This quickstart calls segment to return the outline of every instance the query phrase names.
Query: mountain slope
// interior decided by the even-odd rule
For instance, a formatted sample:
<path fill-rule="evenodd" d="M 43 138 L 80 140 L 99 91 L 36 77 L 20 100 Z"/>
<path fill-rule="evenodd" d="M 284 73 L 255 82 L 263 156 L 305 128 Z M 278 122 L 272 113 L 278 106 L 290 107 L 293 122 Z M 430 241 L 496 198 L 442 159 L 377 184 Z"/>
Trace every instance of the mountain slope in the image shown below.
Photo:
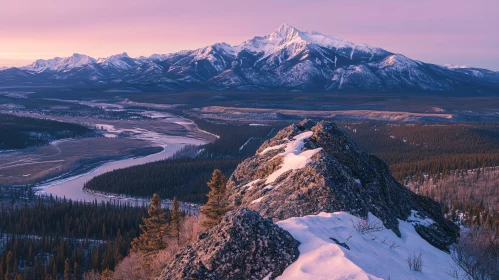
<path fill-rule="evenodd" d="M 16 85 L 50 83 L 70 85 L 81 84 L 98 84 L 113 87 L 117 84 L 147 85 L 166 90 L 264 90 L 339 91 L 358 90 L 374 92 L 406 90 L 417 91 L 456 91 L 465 89 L 469 91 L 495 92 L 499 85 L 499 72 L 482 69 L 446 67 L 416 61 L 399 54 L 363 44 L 356 44 L 343 39 L 314 32 L 303 32 L 289 25 L 284 24 L 273 32 L 265 36 L 257 36 L 236 46 L 220 43 L 194 50 L 188 50 L 170 54 L 155 54 L 148 57 L 131 58 L 125 53 L 105 58 L 95 59 L 84 55 L 76 54 L 70 57 L 36 61 L 29 65 L 18 69 L 17 77 L 12 71 L 0 70 L 0 84 L 12 84 Z"/>
<path fill-rule="evenodd" d="M 245 209 L 239 209 L 226 215 L 219 225 L 201 236 L 199 242 L 180 251 L 176 258 L 166 267 L 159 279 L 201 279 L 205 280 L 228 279 L 261 279 L 270 274 L 279 275 L 292 263 L 298 258 L 298 242 L 286 231 L 277 226 L 270 221 L 263 218 L 255 212 Z"/>
<path fill-rule="evenodd" d="M 292 125 L 282 130 L 273 138 L 263 144 L 254 156 L 243 161 L 236 169 L 228 182 L 232 204 L 236 207 L 243 207 L 257 211 L 263 216 L 275 221 L 325 212 L 347 211 L 355 215 L 364 216 L 371 213 L 380 219 L 386 228 L 391 229 L 400 237 L 399 220 L 407 220 L 415 210 L 422 218 L 429 218 L 436 222 L 430 225 L 416 224 L 415 229 L 422 237 L 435 246 L 444 250 L 456 240 L 458 229 L 452 222 L 445 220 L 441 213 L 440 205 L 428 198 L 415 194 L 397 182 L 384 162 L 378 158 L 360 151 L 354 142 L 333 123 L 324 121 L 317 123 L 310 121 L 303 121 L 302 123 Z"/>
<path fill-rule="evenodd" d="M 242 162 L 233 173 L 227 183 L 230 205 L 233 210 L 226 215 L 222 223 L 201 236 L 197 242 L 181 251 L 165 269 L 160 279 L 261 279 L 320 279 L 435 279 L 452 279 L 443 269 L 451 269 L 452 261 L 447 251 L 457 239 L 459 228 L 443 217 L 439 204 L 426 197 L 416 195 L 395 180 L 384 162 L 359 150 L 353 141 L 333 123 L 324 121 L 317 123 L 305 120 L 299 124 L 294 124 L 282 130 L 274 137 L 263 144 L 253 156 Z M 293 242 L 285 241 L 287 236 L 272 228 L 271 221 L 287 231 L 298 242 L 299 257 L 291 261 L 290 256 L 294 253 Z M 422 272 L 411 270 L 406 260 L 412 254 L 420 254 L 424 264 Z M 244 222 L 246 215 L 251 216 L 250 222 Z M 287 269 L 273 269 L 285 264 Z M 276 247 L 282 249 L 278 255 L 275 251 Z M 256 226 L 260 222 L 267 226 Z M 239 263 L 240 258 L 248 261 Z M 227 269 L 233 266 L 237 269 Z"/>

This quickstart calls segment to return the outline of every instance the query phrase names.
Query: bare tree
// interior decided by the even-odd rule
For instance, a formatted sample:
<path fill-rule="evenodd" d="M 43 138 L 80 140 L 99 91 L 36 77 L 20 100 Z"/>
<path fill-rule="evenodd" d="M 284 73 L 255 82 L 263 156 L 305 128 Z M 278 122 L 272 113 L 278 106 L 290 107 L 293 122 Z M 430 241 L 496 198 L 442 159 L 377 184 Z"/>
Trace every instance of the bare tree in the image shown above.
<path fill-rule="evenodd" d="M 371 234 L 375 232 L 379 232 L 383 230 L 384 228 L 382 224 L 378 221 L 372 221 L 367 217 L 365 218 L 360 218 L 355 222 L 351 219 L 353 226 L 359 233 L 364 234 Z"/>
<path fill-rule="evenodd" d="M 467 275 L 463 278 L 473 280 L 488 280 L 499 279 L 499 239 L 497 230 L 489 226 L 483 225 L 485 226 L 472 226 L 466 229 L 462 233 L 458 244 L 453 247 L 451 253 L 452 258 L 462 271 Z"/>
<path fill-rule="evenodd" d="M 415 252 L 411 255 L 409 255 L 407 259 L 408 263 L 410 269 L 415 271 L 422 272 L 423 262 L 422 258 L 421 253 L 417 254 Z"/>

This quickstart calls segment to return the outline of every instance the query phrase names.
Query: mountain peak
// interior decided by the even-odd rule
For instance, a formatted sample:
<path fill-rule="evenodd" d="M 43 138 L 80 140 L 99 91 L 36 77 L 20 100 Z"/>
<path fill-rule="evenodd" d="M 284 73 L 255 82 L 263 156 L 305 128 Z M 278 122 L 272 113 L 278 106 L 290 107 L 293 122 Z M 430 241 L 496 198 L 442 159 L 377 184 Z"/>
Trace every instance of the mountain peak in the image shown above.
<path fill-rule="evenodd" d="M 125 58 L 123 57 L 129 58 L 129 54 L 128 56 L 127 52 L 123 52 L 123 53 L 111 56 L 113 57 L 120 58 Z"/>
<path fill-rule="evenodd" d="M 315 31 L 311 32 L 301 31 L 289 24 L 282 24 L 272 32 L 262 36 L 257 36 L 236 46 L 220 43 L 193 50 L 185 50 L 168 54 L 154 54 L 149 57 L 130 58 L 126 52 L 97 60 L 77 52 L 70 57 L 40 60 L 19 69 L 37 73 L 46 71 L 57 72 L 66 72 L 88 66 L 88 71 L 76 71 L 70 75 L 61 75 L 57 73 L 44 77 L 62 84 L 71 77 L 70 83 L 77 79 L 87 82 L 108 82 L 113 83 L 124 80 L 134 83 L 147 83 L 174 90 L 189 90 L 201 87 L 212 89 L 226 89 L 255 90 L 280 88 L 284 90 L 313 91 L 341 91 L 353 89 L 373 92 L 406 89 L 426 91 L 453 91 L 462 88 L 476 87 L 488 92 L 495 90 L 499 84 L 499 73 L 482 69 L 445 67 L 422 63 L 378 48 L 356 43 Z M 24 82 L 27 76 L 21 72 L 17 78 L 9 76 L 8 83 Z M 41 81 L 33 75 L 29 75 L 30 82 Z M 126 74 L 116 79 L 117 71 Z M 144 69 L 156 69 L 153 71 L 144 71 Z"/>
<path fill-rule="evenodd" d="M 119 60 L 123 58 L 130 58 L 126 52 L 123 52 L 123 53 L 112 55 L 108 57 L 104 58 L 100 58 L 98 59 L 98 63 L 101 63 L 114 60 Z"/>
<path fill-rule="evenodd" d="M 285 37 L 292 37 L 298 35 L 302 32 L 296 28 L 288 24 L 284 23 L 285 24 L 280 25 L 275 31 L 271 33 L 271 35 Z"/>
<path fill-rule="evenodd" d="M 279 45 L 283 45 L 288 44 L 294 42 L 301 42 L 308 41 L 307 39 L 306 32 L 303 32 L 292 26 L 288 24 L 283 24 L 278 27 L 275 31 L 264 37 L 267 40 L 275 44 Z"/>
<path fill-rule="evenodd" d="M 439 204 L 428 198 L 416 195 L 402 185 L 392 176 L 386 163 L 376 157 L 360 151 L 350 137 L 333 123 L 328 121 L 316 122 L 306 120 L 298 124 L 294 124 L 282 130 L 273 138 L 265 142 L 253 157 L 247 159 L 238 166 L 229 180 L 228 185 L 234 207 L 248 208 L 258 212 L 263 216 L 278 221 L 290 218 L 316 214 L 324 212 L 348 211 L 354 215 L 366 217 L 369 212 L 379 218 L 387 228 L 400 235 L 399 220 L 408 220 L 415 210 L 421 218 L 427 218 L 433 220 L 432 225 L 414 224 L 416 231 L 436 247 L 446 250 L 450 244 L 455 241 L 457 229 L 455 225 L 445 220 L 441 213 Z"/>

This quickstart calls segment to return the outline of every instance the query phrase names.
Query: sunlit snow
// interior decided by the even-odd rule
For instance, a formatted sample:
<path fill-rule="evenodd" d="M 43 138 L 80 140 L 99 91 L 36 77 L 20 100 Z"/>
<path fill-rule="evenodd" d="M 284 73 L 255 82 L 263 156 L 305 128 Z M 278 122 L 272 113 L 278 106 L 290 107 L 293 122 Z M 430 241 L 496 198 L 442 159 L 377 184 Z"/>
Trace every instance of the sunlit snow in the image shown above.
<path fill-rule="evenodd" d="M 312 136 L 313 132 L 309 131 L 295 136 L 289 143 L 285 144 L 285 151 L 279 154 L 278 156 L 282 157 L 283 161 L 282 166 L 271 174 L 268 177 L 266 181 L 267 184 L 274 182 L 279 176 L 290 170 L 294 170 L 304 168 L 314 154 L 318 152 L 321 148 L 311 150 L 307 150 L 302 152 L 304 145 L 304 140 Z M 268 148 L 261 153 L 267 152 L 269 148 Z M 282 149 L 283 145 L 280 145 L 278 147 Z"/>
<path fill-rule="evenodd" d="M 449 254 L 434 247 L 421 238 L 415 230 L 411 222 L 400 221 L 401 238 L 397 237 L 394 232 L 383 227 L 381 231 L 366 234 L 362 234 L 355 229 L 354 224 L 358 222 L 358 218 L 345 212 L 337 212 L 335 213 L 324 213 L 302 217 L 292 218 L 276 223 L 282 228 L 290 232 L 293 237 L 301 243 L 299 247 L 300 255 L 298 259 L 286 269 L 278 279 L 282 280 L 291 279 L 307 280 L 356 279 L 405 279 L 454 279 L 445 272 L 453 267 L 453 262 Z M 422 272 L 417 272 L 409 269 L 407 261 L 408 255 L 421 253 L 423 264 Z M 375 216 L 369 214 L 369 221 L 381 223 Z M 331 238 L 347 245 L 350 249 L 337 245 Z"/>

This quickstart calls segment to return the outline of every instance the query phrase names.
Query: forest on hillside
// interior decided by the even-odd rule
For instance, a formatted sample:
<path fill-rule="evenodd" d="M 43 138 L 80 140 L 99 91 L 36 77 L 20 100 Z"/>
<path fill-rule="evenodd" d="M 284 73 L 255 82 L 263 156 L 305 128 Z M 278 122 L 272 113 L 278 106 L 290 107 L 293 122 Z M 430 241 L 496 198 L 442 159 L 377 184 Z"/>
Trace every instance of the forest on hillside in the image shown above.
<path fill-rule="evenodd" d="M 400 124 L 372 122 L 359 122 L 357 123 L 340 123 L 344 130 L 348 133 L 361 149 L 377 156 L 387 162 L 393 174 L 401 183 L 405 183 L 408 178 L 422 182 L 424 175 L 439 177 L 453 173 L 457 170 L 465 171 L 476 168 L 499 166 L 499 124 L 493 123 L 430 124 L 404 123 Z"/>
<path fill-rule="evenodd" d="M 113 171 L 97 176 L 85 184 L 85 188 L 95 191 L 110 193 L 118 193 L 133 196 L 148 197 L 155 193 L 165 198 L 171 199 L 175 196 L 182 201 L 198 203 L 205 203 L 208 190 L 206 183 L 209 179 L 214 169 L 219 169 L 228 177 L 242 160 L 254 154 L 258 147 L 266 140 L 275 135 L 279 129 L 287 124 L 276 124 L 272 126 L 257 126 L 213 123 L 200 120 L 195 120 L 199 128 L 219 136 L 220 138 L 214 142 L 198 147 L 187 147 L 172 158 L 160 161 Z"/>
<path fill-rule="evenodd" d="M 393 174 L 402 184 L 409 180 L 423 183 L 425 176 L 431 176 L 437 179 L 453 173 L 457 170 L 466 171 L 472 169 L 499 165 L 499 125 L 478 123 L 456 124 L 419 124 L 411 123 L 399 124 L 376 122 L 346 122 L 337 124 L 348 133 L 360 148 L 379 157 L 388 163 Z M 177 158 L 119 170 L 104 174 L 93 179 L 86 184 L 87 188 L 103 192 L 120 193 L 132 196 L 149 196 L 156 192 L 166 198 L 172 199 L 176 195 L 181 200 L 200 203 L 205 202 L 207 189 L 205 184 L 214 168 L 220 168 L 227 177 L 243 159 L 254 154 L 258 147 L 267 139 L 275 135 L 278 130 L 289 124 L 282 123 L 271 126 L 256 126 L 215 123 L 202 120 L 194 120 L 200 128 L 220 136 L 215 142 L 203 146 L 199 152 L 193 151 L 181 154 Z"/>
<path fill-rule="evenodd" d="M 128 254 L 131 241 L 140 233 L 139 226 L 147 212 L 148 208 L 116 203 L 86 203 L 51 197 L 35 197 L 30 189 L 26 189 L 25 194 L 30 200 L 16 199 L 7 204 L 0 204 L 0 280 L 13 279 L 4 277 L 9 273 L 18 279 L 60 279 L 69 271 L 72 279 L 81 279 L 84 272 L 90 270 L 98 270 L 113 269 L 116 264 Z M 168 218 L 170 211 L 165 211 Z"/>
<path fill-rule="evenodd" d="M 0 127 L 2 128 L 2 132 L 0 135 L 0 150 L 20 149 L 35 146 L 45 145 L 52 141 L 60 139 L 81 137 L 92 133 L 92 130 L 81 125 L 56 121 L 36 118 L 26 117 L 4 114 L 0 114 Z"/>

